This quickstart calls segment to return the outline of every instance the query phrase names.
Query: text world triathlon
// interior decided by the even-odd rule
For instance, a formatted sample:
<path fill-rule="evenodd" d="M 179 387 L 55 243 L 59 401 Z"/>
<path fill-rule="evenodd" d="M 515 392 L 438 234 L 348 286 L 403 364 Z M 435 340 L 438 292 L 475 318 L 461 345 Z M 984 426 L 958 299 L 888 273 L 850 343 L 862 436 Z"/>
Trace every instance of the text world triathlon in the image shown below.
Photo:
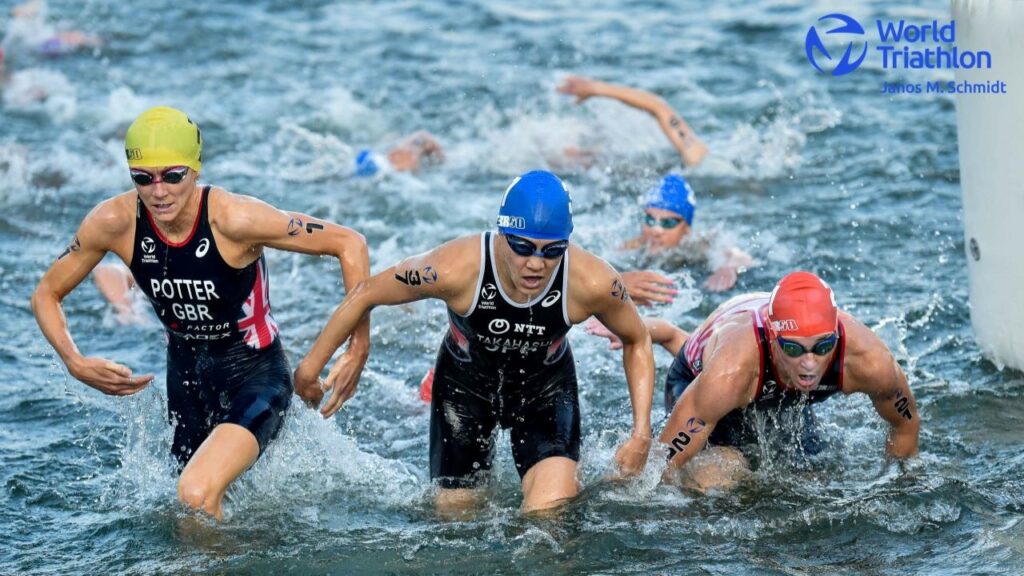
<path fill-rule="evenodd" d="M 901 69 L 906 68 L 916 69 L 959 68 L 965 69 L 980 68 L 992 68 L 992 56 L 990 52 L 982 50 L 977 51 L 961 50 L 955 46 L 950 49 L 939 46 L 923 49 L 912 49 L 908 46 L 881 45 L 875 48 L 881 52 L 883 68 Z M 930 24 L 920 25 L 907 24 L 902 20 L 897 22 L 876 20 L 880 41 L 890 43 L 914 43 L 935 42 L 954 43 L 956 38 L 956 22 L 952 21 L 940 27 L 937 20 Z"/>

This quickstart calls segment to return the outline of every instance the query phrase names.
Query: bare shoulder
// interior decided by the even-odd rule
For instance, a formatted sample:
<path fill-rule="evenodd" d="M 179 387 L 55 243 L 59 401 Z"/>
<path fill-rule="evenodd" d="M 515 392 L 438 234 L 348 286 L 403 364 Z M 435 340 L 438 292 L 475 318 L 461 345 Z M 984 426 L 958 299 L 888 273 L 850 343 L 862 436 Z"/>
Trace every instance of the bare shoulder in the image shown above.
<path fill-rule="evenodd" d="M 258 209 L 270 206 L 262 201 L 250 196 L 230 192 L 222 188 L 213 186 L 210 190 L 207 201 L 211 223 L 224 232 L 229 234 L 233 231 L 247 228 L 259 221 Z"/>
<path fill-rule="evenodd" d="M 592 302 L 606 296 L 624 300 L 627 296 L 620 274 L 605 260 L 574 244 L 570 244 L 568 252 L 569 272 L 569 290 L 575 297 L 585 302 Z"/>
<path fill-rule="evenodd" d="M 704 349 L 702 375 L 707 382 L 714 382 L 714 387 L 718 393 L 733 400 L 736 406 L 744 406 L 752 400 L 761 370 L 761 354 L 760 345 L 753 329 L 751 316 L 753 312 L 735 314 L 735 321 L 727 321 L 715 330 Z"/>
<path fill-rule="evenodd" d="M 456 286 L 474 282 L 479 272 L 481 260 L 481 235 L 472 235 L 451 240 L 427 252 L 406 258 L 395 265 L 396 274 L 417 274 L 421 281 L 429 283 L 437 282 L 450 286 Z"/>
<path fill-rule="evenodd" d="M 136 214 L 137 193 L 133 191 L 128 191 L 103 201 L 93 208 L 82 222 L 83 232 L 96 234 L 102 237 L 111 238 L 116 238 L 132 230 Z"/>
<path fill-rule="evenodd" d="M 753 328 L 752 319 L 753 312 L 742 312 L 723 322 L 717 327 L 705 346 L 705 370 L 713 368 L 718 369 L 722 367 L 739 367 L 760 369 L 761 357 L 760 344 Z"/>
<path fill-rule="evenodd" d="M 846 340 L 845 347 L 844 367 L 846 385 L 844 386 L 849 392 L 860 391 L 871 393 L 876 388 L 888 388 L 896 382 L 898 367 L 891 352 L 882 340 L 869 328 L 861 322 L 845 312 L 840 312 L 840 319 L 844 326 Z"/>

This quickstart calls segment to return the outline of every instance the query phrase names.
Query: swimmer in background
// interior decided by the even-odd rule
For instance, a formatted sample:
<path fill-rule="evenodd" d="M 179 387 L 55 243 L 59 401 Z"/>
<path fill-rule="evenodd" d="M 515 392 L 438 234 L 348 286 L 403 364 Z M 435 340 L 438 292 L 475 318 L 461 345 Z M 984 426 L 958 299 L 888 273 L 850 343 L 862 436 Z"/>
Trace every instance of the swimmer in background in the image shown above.
<path fill-rule="evenodd" d="M 85 48 L 99 48 L 103 43 L 99 37 L 74 29 L 59 29 L 49 22 L 47 3 L 42 0 L 32 0 L 16 6 L 12 9 L 12 19 L 2 43 L 6 48 L 16 44 L 27 47 L 41 55 L 49 57 L 61 56 Z"/>
<path fill-rule="evenodd" d="M 713 266 L 713 274 L 704 283 L 705 288 L 716 293 L 734 287 L 739 272 L 753 264 L 750 256 L 737 247 L 714 247 L 708 235 L 691 235 L 695 199 L 693 191 L 682 175 L 670 173 L 648 192 L 641 236 L 626 242 L 625 249 L 643 249 L 651 255 L 682 244 L 678 252 L 688 260 L 707 261 Z M 601 82 L 578 76 L 568 76 L 557 89 L 560 93 L 575 96 L 577 104 L 593 97 L 611 98 L 648 113 L 656 119 L 661 130 L 679 154 L 683 167 L 696 167 L 707 154 L 708 148 L 686 121 L 673 108 L 657 95 L 640 89 Z M 623 272 L 623 279 L 631 296 L 638 305 L 648 305 L 654 302 L 670 302 L 675 292 L 671 278 L 650 270 Z"/>
<path fill-rule="evenodd" d="M 31 54 L 53 57 L 64 55 L 82 48 L 97 48 L 102 44 L 99 38 L 77 30 L 59 30 L 47 21 L 47 6 L 42 0 L 34 0 L 14 7 L 5 36 L 0 44 L 0 87 L 4 88 L 3 101 L 5 107 L 13 110 L 28 109 L 42 103 L 49 105 L 51 114 L 68 118 L 74 111 L 74 87 L 66 77 L 58 71 L 39 68 L 24 68 L 14 71 L 11 63 L 4 60 L 27 60 Z"/>
<path fill-rule="evenodd" d="M 384 166 L 388 166 L 393 170 L 399 172 L 415 172 L 427 165 L 434 165 L 443 163 L 445 159 L 443 148 L 436 138 L 427 131 L 420 130 L 405 137 L 382 157 L 371 149 L 366 148 L 359 151 L 355 159 L 354 176 L 367 177 L 376 175 Z"/>
<path fill-rule="evenodd" d="M 592 80 L 581 76 L 568 76 L 557 89 L 559 93 L 575 96 L 577 105 L 592 97 L 604 97 L 614 99 L 634 108 L 647 112 L 656 119 L 661 130 L 679 154 L 684 167 L 693 167 L 699 164 L 707 153 L 707 147 L 685 120 L 670 105 L 657 95 L 639 89 Z"/>
<path fill-rule="evenodd" d="M 733 288 L 739 274 L 754 263 L 750 255 L 736 246 L 723 245 L 720 235 L 715 229 L 694 231 L 692 227 L 696 206 L 696 200 L 693 190 L 683 176 L 674 173 L 666 176 L 646 193 L 640 235 L 628 241 L 621 248 L 625 250 L 641 250 L 644 259 L 657 258 L 671 262 L 675 260 L 679 265 L 708 264 L 713 272 L 703 283 L 704 288 L 716 293 Z M 623 279 L 634 301 L 643 306 L 655 302 L 670 302 L 675 292 L 670 278 L 650 270 L 623 272 Z"/>
<path fill-rule="evenodd" d="M 671 461 L 664 480 L 702 491 L 731 488 L 750 468 L 740 447 L 762 440 L 750 419 L 755 414 L 778 420 L 790 414 L 790 426 L 780 426 L 777 433 L 807 455 L 823 449 L 812 405 L 838 394 L 865 393 L 890 429 L 884 450 L 889 457 L 907 459 L 918 452 L 920 417 L 905 375 L 882 340 L 861 322 L 837 307 L 832 289 L 813 273 L 801 271 L 785 275 L 771 293 L 753 293 L 736 296 L 721 305 L 695 330 L 690 334 L 662 319 L 644 319 L 652 340 L 676 356 L 665 381 L 664 399 L 669 418 L 659 438 Z M 589 333 L 610 339 L 612 350 L 619 347 L 613 334 L 593 320 L 586 327 Z"/>

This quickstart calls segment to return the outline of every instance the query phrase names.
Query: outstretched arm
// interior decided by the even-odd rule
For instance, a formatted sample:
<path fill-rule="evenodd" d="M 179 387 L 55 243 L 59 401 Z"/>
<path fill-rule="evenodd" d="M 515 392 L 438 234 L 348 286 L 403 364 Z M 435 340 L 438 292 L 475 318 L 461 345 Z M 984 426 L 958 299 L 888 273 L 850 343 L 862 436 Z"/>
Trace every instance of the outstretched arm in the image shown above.
<path fill-rule="evenodd" d="M 667 321 L 660 318 L 647 317 L 642 319 L 650 335 L 653 344 L 660 345 L 673 356 L 677 355 L 688 337 L 687 332 Z M 623 342 L 597 319 L 593 317 L 585 323 L 585 330 L 591 335 L 608 338 L 610 342 L 609 349 L 615 350 L 623 348 Z"/>
<path fill-rule="evenodd" d="M 654 364 L 650 336 L 627 293 L 620 277 L 611 267 L 591 255 L 587 254 L 596 264 L 588 266 L 590 275 L 586 282 L 584 299 L 589 305 L 588 312 L 597 318 L 623 345 L 623 365 L 631 400 L 633 425 L 630 438 L 617 450 L 616 459 L 623 473 L 630 475 L 639 473 L 646 464 L 652 436 L 650 416 L 653 399 Z"/>
<path fill-rule="evenodd" d="M 707 147 L 680 115 L 661 98 L 654 94 L 639 89 L 597 81 L 577 76 L 568 76 L 558 88 L 559 92 L 575 96 L 578 104 L 593 96 L 598 96 L 612 98 L 632 107 L 645 111 L 654 116 L 663 132 L 677 150 L 686 166 L 696 166 L 707 153 Z"/>
<path fill-rule="evenodd" d="M 652 342 L 661 346 L 672 355 L 676 356 L 682 348 L 689 336 L 687 332 L 668 321 L 660 318 L 644 318 L 644 322 L 651 336 Z"/>
<path fill-rule="evenodd" d="M 347 340 L 359 323 L 367 320 L 369 310 L 380 305 L 393 305 L 431 298 L 437 298 L 449 302 L 461 295 L 461 287 L 470 273 L 475 280 L 475 273 L 462 264 L 480 252 L 472 250 L 471 244 L 479 245 L 479 239 L 457 239 L 428 253 L 409 258 L 375 275 L 347 294 L 295 371 L 296 386 L 318 387 L 318 376 L 339 346 Z M 352 370 L 341 357 L 335 364 L 324 383 L 324 390 L 334 390 L 331 399 L 320 409 L 324 417 L 330 417 L 353 395 L 362 369 Z"/>
<path fill-rule="evenodd" d="M 67 367 L 73 377 L 106 394 L 115 395 L 128 395 L 139 391 L 154 379 L 153 375 L 134 376 L 128 367 L 103 358 L 83 356 L 71 336 L 61 304 L 63 300 L 89 273 L 101 260 L 111 246 L 113 238 L 124 231 L 123 219 L 119 217 L 115 198 L 101 204 L 86 217 L 75 236 L 42 278 L 33 293 L 31 300 L 32 309 L 41 330 Z"/>

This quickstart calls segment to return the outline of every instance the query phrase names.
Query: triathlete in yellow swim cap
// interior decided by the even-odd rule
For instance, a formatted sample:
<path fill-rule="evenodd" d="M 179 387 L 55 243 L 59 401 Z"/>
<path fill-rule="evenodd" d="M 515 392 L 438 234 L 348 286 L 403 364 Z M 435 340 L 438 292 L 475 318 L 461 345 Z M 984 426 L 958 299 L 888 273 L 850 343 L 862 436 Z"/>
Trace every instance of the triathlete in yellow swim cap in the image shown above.
<path fill-rule="evenodd" d="M 202 135 L 196 122 L 174 108 L 158 107 L 143 112 L 127 130 L 125 148 L 134 188 L 104 201 L 87 214 L 72 241 L 44 275 L 32 297 L 33 309 L 42 331 L 75 378 L 109 395 L 131 395 L 152 382 L 154 375 L 135 376 L 127 366 L 81 353 L 70 335 L 60 303 L 110 251 L 129 266 L 135 282 L 151 302 L 167 333 L 167 391 L 169 418 L 174 422 L 173 454 L 183 469 L 178 484 L 178 498 L 190 507 L 222 519 L 222 498 L 228 486 L 254 463 L 279 430 L 294 387 L 269 301 L 268 268 L 263 253 L 265 247 L 339 258 L 347 291 L 369 276 L 368 252 L 363 237 L 354 230 L 302 214 L 282 211 L 262 201 L 197 182 L 201 167 Z M 355 342 L 344 357 L 360 370 L 368 354 L 369 320 L 362 322 Z M 296 391 L 309 403 L 319 403 L 324 393 L 315 382 Z M 352 394 L 354 387 L 335 394 Z"/>

